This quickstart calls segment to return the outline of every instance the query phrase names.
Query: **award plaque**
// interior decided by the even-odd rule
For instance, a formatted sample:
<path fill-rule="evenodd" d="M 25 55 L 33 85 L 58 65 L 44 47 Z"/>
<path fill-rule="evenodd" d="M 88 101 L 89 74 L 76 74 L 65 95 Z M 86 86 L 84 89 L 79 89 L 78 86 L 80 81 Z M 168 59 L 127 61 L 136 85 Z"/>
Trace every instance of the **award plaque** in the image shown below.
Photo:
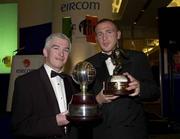
<path fill-rule="evenodd" d="M 90 83 L 92 83 L 96 75 L 96 71 L 92 64 L 88 62 L 81 62 L 77 64 L 76 64 L 72 72 L 72 77 L 75 82 L 76 83 L 80 85 L 81 92 L 78 93 L 73 95 L 71 100 L 68 106 L 69 113 L 68 115 L 68 119 L 76 123 L 83 122 L 89 122 L 94 121 L 100 118 L 99 112 L 98 109 L 98 103 L 97 103 L 94 95 L 87 92 L 87 88 Z"/>
<path fill-rule="evenodd" d="M 110 55 L 111 59 L 112 62 L 114 66 L 115 64 L 115 67 L 113 71 L 113 75 L 108 78 L 105 83 L 105 89 L 103 93 L 106 95 L 126 95 L 130 93 L 130 92 L 125 89 L 128 87 L 129 79 L 125 76 L 121 74 L 119 74 L 122 69 L 122 60 L 123 60 L 121 55 L 120 48 L 117 46 L 112 52 L 111 57 Z"/>

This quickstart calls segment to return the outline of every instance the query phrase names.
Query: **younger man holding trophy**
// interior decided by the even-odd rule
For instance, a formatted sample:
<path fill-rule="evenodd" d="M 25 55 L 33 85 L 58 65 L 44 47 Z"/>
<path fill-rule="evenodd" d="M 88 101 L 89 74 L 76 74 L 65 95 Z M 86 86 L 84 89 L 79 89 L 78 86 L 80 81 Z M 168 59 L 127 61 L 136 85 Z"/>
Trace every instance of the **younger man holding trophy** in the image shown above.
<path fill-rule="evenodd" d="M 95 67 L 96 71 L 96 80 L 88 87 L 92 92 L 96 94 L 96 99 L 100 106 L 102 111 L 103 121 L 101 124 L 94 129 L 94 139 L 100 139 L 98 138 L 109 139 L 148 139 L 146 120 L 142 104 L 142 101 L 152 101 L 158 98 L 160 94 L 157 86 L 153 78 L 149 64 L 147 58 L 144 53 L 135 51 L 127 50 L 123 50 L 119 45 L 118 41 L 121 36 L 121 32 L 112 20 L 108 19 L 101 19 L 97 24 L 95 28 L 96 35 L 96 39 L 102 51 L 91 57 L 86 60 L 91 63 Z M 119 81 L 113 85 L 111 85 L 112 78 L 115 79 L 122 76 L 127 77 L 127 85 L 125 88 L 125 93 L 118 93 L 120 94 L 113 93 L 117 91 L 114 86 L 116 86 Z M 110 93 L 106 94 L 107 89 L 111 90 L 112 94 Z M 104 86 L 108 84 L 109 86 Z"/>

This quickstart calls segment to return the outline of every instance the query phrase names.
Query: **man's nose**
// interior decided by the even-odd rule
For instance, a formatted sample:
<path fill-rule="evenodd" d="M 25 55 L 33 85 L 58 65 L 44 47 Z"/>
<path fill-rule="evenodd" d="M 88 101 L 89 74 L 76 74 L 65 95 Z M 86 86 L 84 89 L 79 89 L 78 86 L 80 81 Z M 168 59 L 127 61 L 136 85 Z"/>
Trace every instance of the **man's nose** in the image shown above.
<path fill-rule="evenodd" d="M 105 32 L 102 36 L 102 39 L 105 40 L 107 39 L 107 34 Z"/>
<path fill-rule="evenodd" d="M 63 57 L 64 55 L 64 54 L 63 50 L 59 50 L 59 55 Z"/>

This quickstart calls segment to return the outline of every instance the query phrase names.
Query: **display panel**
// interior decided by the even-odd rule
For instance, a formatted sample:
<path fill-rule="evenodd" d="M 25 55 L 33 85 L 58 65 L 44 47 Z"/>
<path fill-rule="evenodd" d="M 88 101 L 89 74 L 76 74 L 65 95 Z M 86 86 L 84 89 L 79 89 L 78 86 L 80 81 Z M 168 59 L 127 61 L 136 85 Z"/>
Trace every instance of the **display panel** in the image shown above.
<path fill-rule="evenodd" d="M 3 74 L 10 73 L 11 69 L 12 56 L 15 54 L 15 50 L 17 50 L 17 44 L 18 26 L 18 8 L 17 3 L 0 3 L 0 74 Z"/>

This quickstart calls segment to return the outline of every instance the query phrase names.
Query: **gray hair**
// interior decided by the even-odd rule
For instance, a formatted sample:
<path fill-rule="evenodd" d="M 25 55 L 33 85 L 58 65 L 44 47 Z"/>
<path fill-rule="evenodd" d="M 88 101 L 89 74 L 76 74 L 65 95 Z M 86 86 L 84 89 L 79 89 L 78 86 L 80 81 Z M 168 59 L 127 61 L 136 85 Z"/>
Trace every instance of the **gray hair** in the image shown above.
<path fill-rule="evenodd" d="M 58 38 L 62 39 L 67 40 L 70 52 L 71 50 L 71 41 L 70 40 L 65 34 L 61 33 L 54 33 L 50 34 L 46 39 L 44 48 L 45 46 L 45 48 L 48 47 L 46 48 L 50 47 L 49 44 L 50 41 L 56 38 Z"/>

